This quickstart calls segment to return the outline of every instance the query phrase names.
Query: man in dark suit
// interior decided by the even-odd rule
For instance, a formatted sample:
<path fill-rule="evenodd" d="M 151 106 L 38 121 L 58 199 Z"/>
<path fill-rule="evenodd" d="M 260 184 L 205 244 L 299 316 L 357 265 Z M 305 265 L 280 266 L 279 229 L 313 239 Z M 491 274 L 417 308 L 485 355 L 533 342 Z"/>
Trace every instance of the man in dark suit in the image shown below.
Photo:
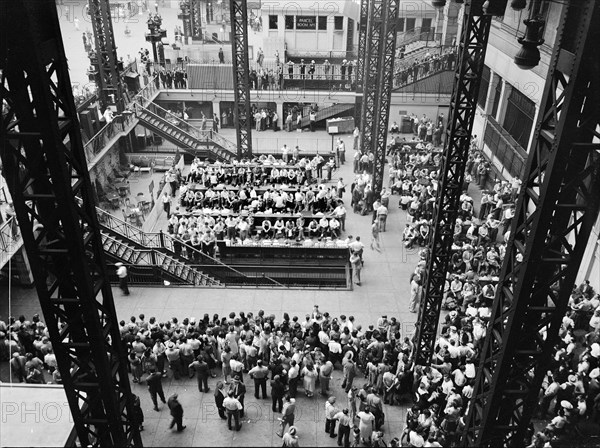
<path fill-rule="evenodd" d="M 242 381 L 240 375 L 235 375 L 231 384 L 230 389 L 233 393 L 235 398 L 239 401 L 243 408 L 240 410 L 240 417 L 244 417 L 244 398 L 246 391 L 246 387 Z"/>
<path fill-rule="evenodd" d="M 166 403 L 164 394 L 162 386 L 162 372 L 157 372 L 153 368 L 146 380 L 153 404 L 154 404 L 154 410 L 159 411 L 157 400 L 157 395 L 160 397 L 162 402 Z"/>
<path fill-rule="evenodd" d="M 177 431 L 180 432 L 182 431 L 187 427 L 182 424 L 183 414 L 183 409 L 178 399 L 178 394 L 174 393 L 168 400 L 168 405 L 172 417 L 172 421 L 168 429 L 173 429 L 173 426 L 177 425 Z"/>

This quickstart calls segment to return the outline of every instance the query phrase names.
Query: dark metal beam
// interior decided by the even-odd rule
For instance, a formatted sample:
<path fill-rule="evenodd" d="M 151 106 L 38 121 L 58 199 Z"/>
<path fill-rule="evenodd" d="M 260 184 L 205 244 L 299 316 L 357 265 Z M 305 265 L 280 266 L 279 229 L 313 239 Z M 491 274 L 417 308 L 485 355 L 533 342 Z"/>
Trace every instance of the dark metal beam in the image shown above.
<path fill-rule="evenodd" d="M 111 287 L 107 279 L 106 267 L 86 158 L 82 142 L 55 2 L 50 0 L 0 2 L 0 103 L 4 105 L 0 130 L 0 155 L 7 184 L 13 200 L 17 217 L 31 266 L 36 288 L 55 354 L 80 446 L 114 446 L 141 445 L 139 426 L 136 422 L 127 369 L 126 353 L 122 348 Z"/>
<path fill-rule="evenodd" d="M 481 356 L 463 439 L 464 446 L 524 446 L 529 422 L 538 405 L 539 389 L 551 362 L 562 321 L 589 238 L 600 208 L 600 148 L 599 139 L 600 64 L 596 55 L 600 33 L 596 25 L 600 19 L 600 0 L 563 3 L 563 13 L 542 99 L 533 142 L 528 157 L 522 189 L 519 195 L 511 232 Z"/>
<path fill-rule="evenodd" d="M 373 177 L 372 186 L 376 196 L 381 192 L 383 185 L 386 156 L 390 105 L 393 82 L 393 70 L 395 57 L 397 22 L 399 11 L 399 0 L 385 0 L 383 5 L 382 20 L 382 30 L 378 72 L 379 76 L 377 84 L 379 91 L 377 95 L 377 102 L 375 118 L 375 131 Z"/>
<path fill-rule="evenodd" d="M 458 61 L 455 74 L 456 78 L 451 100 L 446 142 L 440 172 L 439 184 L 433 218 L 433 231 L 428 244 L 429 250 L 426 270 L 423 281 L 423 297 L 420 304 L 415 339 L 415 362 L 421 366 L 430 362 L 433 354 L 447 270 L 450 260 L 456 219 L 458 214 L 461 195 L 477 101 L 492 17 L 483 13 L 483 0 L 465 1 Z M 490 1 L 491 9 L 503 12 L 506 7 L 507 0 Z"/>
<path fill-rule="evenodd" d="M 252 157 L 252 122 L 250 102 L 250 90 L 248 44 L 248 13 L 246 0 L 230 0 L 230 10 L 232 33 L 232 55 L 234 79 L 234 92 L 235 104 L 234 116 L 238 149 L 238 158 Z"/>
<path fill-rule="evenodd" d="M 356 71 L 356 87 L 355 110 L 355 118 L 356 126 L 360 126 L 362 109 L 362 96 L 364 81 L 364 73 L 367 39 L 368 15 L 369 9 L 368 4 L 369 0 L 361 0 L 360 9 L 358 40 L 358 53 Z"/>
<path fill-rule="evenodd" d="M 369 0 L 368 9 L 368 13 L 367 34 L 364 63 L 363 94 L 360 124 L 360 147 L 362 151 L 367 153 L 376 149 L 376 124 L 377 102 L 379 91 L 378 85 L 379 77 L 379 67 L 382 39 L 382 16 L 384 0 Z"/>
<path fill-rule="evenodd" d="M 126 101 L 126 90 L 119 72 L 120 65 L 117 56 L 112 23 L 110 12 L 109 0 L 89 0 L 89 9 L 95 44 L 95 51 L 97 63 L 97 72 L 95 78 L 97 85 L 99 101 L 103 109 L 110 105 L 114 105 L 119 113 L 124 110 Z"/>

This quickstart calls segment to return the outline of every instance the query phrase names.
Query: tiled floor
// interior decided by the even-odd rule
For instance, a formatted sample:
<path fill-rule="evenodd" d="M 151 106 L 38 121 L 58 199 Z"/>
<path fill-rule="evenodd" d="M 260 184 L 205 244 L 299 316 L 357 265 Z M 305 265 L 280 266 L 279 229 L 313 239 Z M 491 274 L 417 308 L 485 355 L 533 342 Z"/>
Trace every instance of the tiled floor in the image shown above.
<path fill-rule="evenodd" d="M 401 243 L 401 233 L 406 221 L 406 213 L 398 209 L 398 198 L 393 196 L 390 203 L 387 231 L 381 234 L 383 250 L 381 254 L 369 249 L 370 233 L 370 217 L 354 215 L 350 209 L 347 221 L 347 232 L 355 236 L 361 236 L 366 245 L 362 286 L 350 291 L 336 291 L 268 289 L 131 288 L 131 296 L 122 297 L 118 288 L 113 288 L 118 318 L 127 320 L 130 316 L 144 313 L 146 317 L 155 316 L 159 321 L 173 317 L 202 317 L 205 313 L 222 315 L 231 312 L 262 310 L 280 317 L 284 311 L 301 318 L 312 310 L 313 304 L 319 304 L 322 311 L 328 311 L 332 316 L 353 315 L 363 327 L 374 324 L 381 314 L 397 317 L 402 323 L 402 333 L 409 336 L 414 330 L 415 314 L 408 313 L 409 287 L 408 279 L 418 260 L 418 250 L 406 251 Z M 282 442 L 275 434 L 277 422 L 270 409 L 271 400 L 254 400 L 254 385 L 246 379 L 248 390 L 246 404 L 248 415 L 240 432 L 230 432 L 215 412 L 213 394 L 216 380 L 210 380 L 211 393 L 203 394 L 198 392 L 195 380 L 174 380 L 169 378 L 164 380 L 165 395 L 178 392 L 185 411 L 184 422 L 187 428 L 183 433 L 171 432 L 168 428 L 170 420 L 168 410 L 164 405 L 159 413 L 154 412 L 146 386 L 132 383 L 133 391 L 141 397 L 145 418 L 144 444 L 148 446 L 209 446 L 217 444 L 223 446 L 277 446 Z M 301 446 L 335 446 L 337 442 L 324 434 L 324 398 L 318 395 L 311 399 L 300 397 L 298 401 L 297 422 Z M 23 314 L 28 317 L 41 310 L 34 290 L 14 287 L 9 291 L 1 291 L 4 297 L 8 294 L 10 300 L 0 300 L 0 316 Z M 401 435 L 405 407 L 386 407 L 385 440 Z M 337 370 L 331 387 L 340 407 L 345 407 L 347 401 L 340 387 L 342 374 Z M 341 168 L 339 173 L 349 185 L 353 178 L 351 165 L 347 162 Z M 344 197 L 347 208 L 350 203 L 349 187 Z M 6 379 L 6 365 L 3 365 L 3 379 Z M 347 147 L 352 138 L 347 136 Z"/>

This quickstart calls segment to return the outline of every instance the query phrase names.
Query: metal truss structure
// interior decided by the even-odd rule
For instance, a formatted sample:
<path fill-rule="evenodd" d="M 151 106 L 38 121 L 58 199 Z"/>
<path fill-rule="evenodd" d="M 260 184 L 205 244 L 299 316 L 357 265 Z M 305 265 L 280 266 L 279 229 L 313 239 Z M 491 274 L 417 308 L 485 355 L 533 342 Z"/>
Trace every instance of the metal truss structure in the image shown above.
<path fill-rule="evenodd" d="M 201 0 L 188 0 L 190 19 L 191 31 L 190 29 L 192 41 L 199 41 L 203 40 L 202 17 L 202 5 Z"/>
<path fill-rule="evenodd" d="M 415 362 L 421 366 L 430 362 L 433 354 L 447 270 L 450 260 L 456 219 L 458 215 L 460 201 L 472 131 L 492 16 L 492 11 L 498 11 L 503 14 L 508 0 L 490 0 L 487 15 L 483 10 L 483 0 L 465 1 L 458 60 L 455 77 L 455 83 L 451 99 L 446 142 L 440 172 L 439 185 L 433 219 L 433 231 L 428 244 L 429 250 L 426 270 L 423 281 L 423 295 L 419 309 L 415 339 Z"/>
<path fill-rule="evenodd" d="M 35 284 L 78 437 L 80 446 L 118 446 L 141 445 L 139 426 L 135 420 L 126 362 L 126 353 L 122 348 L 111 287 L 107 280 L 106 267 L 89 174 L 77 116 L 55 2 L 51 0 L 13 0 L 0 3 L 0 101 L 3 105 L 0 147 L 4 175 L 13 200 L 17 217 L 33 273 Z"/>
<path fill-rule="evenodd" d="M 363 22 L 363 14 L 365 8 L 367 17 L 364 34 L 364 54 L 361 61 L 360 53 L 357 77 L 357 89 L 363 88 L 357 95 L 356 105 L 360 107 L 360 120 L 361 140 L 360 147 L 363 152 L 373 152 L 374 157 L 372 186 L 375 193 L 379 194 L 382 189 L 386 154 L 387 133 L 393 76 L 393 67 L 395 56 L 396 34 L 399 9 L 399 0 L 366 0 L 361 3 L 361 30 L 359 37 L 359 54 L 361 45 Z M 358 82 L 362 77 L 362 83 Z"/>
<path fill-rule="evenodd" d="M 369 10 L 368 6 L 369 0 L 361 0 L 360 7 L 360 12 L 358 38 L 358 53 L 356 71 L 356 88 L 355 111 L 355 117 L 356 125 L 360 126 L 361 121 L 360 121 L 362 110 L 362 97 L 364 81 L 364 71 L 367 40 L 368 14 Z"/>
<path fill-rule="evenodd" d="M 400 0 L 386 0 L 383 5 L 382 18 L 382 25 L 377 87 L 379 89 L 378 94 L 375 118 L 374 160 L 372 185 L 376 195 L 381 192 L 383 185 L 384 171 L 386 159 L 388 129 L 391 95 L 393 84 L 393 71 L 395 56 L 397 26 Z"/>
<path fill-rule="evenodd" d="M 361 108 L 360 131 L 360 147 L 363 152 L 375 151 L 376 144 L 376 118 L 379 90 L 378 82 L 379 80 L 379 66 L 383 28 L 382 24 L 384 4 L 385 0 L 368 0 L 368 9 L 367 35 L 363 67 L 363 95 Z"/>
<path fill-rule="evenodd" d="M 583 255 L 600 207 L 600 109 L 600 69 L 596 49 L 600 34 L 596 25 L 600 20 L 600 0 L 589 0 L 585 2 L 563 2 L 563 16 L 559 28 L 540 107 L 540 111 L 512 224 L 511 232 L 481 356 L 463 440 L 464 446 L 525 446 L 527 427 L 538 404 L 538 393 L 544 377 L 550 366 L 562 321 Z"/>
<path fill-rule="evenodd" d="M 252 140 L 251 136 L 252 128 L 250 100 L 250 88 L 248 50 L 248 12 L 246 0 L 230 0 L 230 11 L 232 34 L 232 55 L 233 65 L 235 109 L 234 118 L 236 126 L 236 133 L 238 149 L 238 158 L 252 157 Z"/>
<path fill-rule="evenodd" d="M 109 0 L 89 0 L 89 10 L 95 43 L 95 50 L 96 60 L 94 64 L 96 69 L 95 80 L 97 85 L 98 95 L 102 110 L 112 104 L 116 107 L 118 114 L 124 110 L 126 100 L 124 97 L 126 90 L 119 72 L 119 68 L 122 67 L 117 58 L 116 47 L 113 30 Z"/>

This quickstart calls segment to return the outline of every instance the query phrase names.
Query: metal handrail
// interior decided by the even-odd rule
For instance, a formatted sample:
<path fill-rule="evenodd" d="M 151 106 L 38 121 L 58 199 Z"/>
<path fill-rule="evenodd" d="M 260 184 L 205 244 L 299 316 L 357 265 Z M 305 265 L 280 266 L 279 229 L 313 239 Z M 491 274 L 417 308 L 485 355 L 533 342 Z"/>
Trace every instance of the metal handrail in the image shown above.
<path fill-rule="evenodd" d="M 136 253 L 141 254 L 143 259 L 149 262 L 144 265 L 150 266 L 160 266 L 162 270 L 174 275 L 178 275 L 175 269 L 173 272 L 164 267 L 165 263 L 169 262 L 169 266 L 176 264 L 180 266 L 182 271 L 187 268 L 193 271 L 197 280 L 198 276 L 208 284 L 215 285 L 220 285 L 219 281 L 200 271 L 195 267 L 187 264 L 155 249 L 139 249 L 135 248 Z M 107 239 L 121 246 L 125 244 L 109 235 L 103 234 L 103 244 Z M 136 265 L 143 265 L 142 263 L 136 263 Z M 195 279 L 194 284 L 199 284 Z M 119 257 L 116 253 L 112 254 Z"/>
<path fill-rule="evenodd" d="M 135 97 L 134 100 L 130 106 L 137 115 L 143 112 L 148 113 L 158 119 L 175 128 L 179 131 L 200 142 L 211 142 L 221 147 L 211 148 L 215 153 L 228 160 L 230 160 L 237 155 L 237 146 L 233 143 L 211 130 L 199 130 L 192 126 L 184 122 L 181 118 L 166 110 L 152 101 L 140 95 Z M 152 110 L 148 108 L 151 107 L 157 109 L 180 123 L 178 126 Z M 181 123 L 185 123 L 185 127 L 181 126 Z"/>
<path fill-rule="evenodd" d="M 455 68 L 450 68 L 442 63 L 440 67 L 436 70 L 431 70 L 426 73 L 422 73 L 421 67 L 425 64 L 419 64 L 414 67 L 417 67 L 417 77 L 413 78 L 414 68 L 412 67 L 407 68 L 394 73 L 393 82 L 393 87 L 398 88 L 405 87 L 409 85 L 430 77 L 437 74 L 445 72 L 453 72 Z M 407 73 L 406 82 L 404 83 L 401 82 L 401 75 L 405 72 Z"/>
<path fill-rule="evenodd" d="M 283 284 L 277 281 L 263 273 L 263 278 L 265 278 L 274 283 L 280 286 L 284 287 L 289 288 L 289 286 Z"/>
<path fill-rule="evenodd" d="M 207 130 L 200 130 L 184 121 L 169 111 L 152 101 L 147 105 L 151 105 L 165 114 L 170 116 L 181 124 L 181 123 L 185 124 L 185 127 L 178 125 L 174 125 L 174 126 L 187 131 L 201 141 L 206 140 L 210 140 L 226 149 L 234 155 L 237 155 L 237 145 L 224 137 L 216 133 L 209 129 Z"/>
<path fill-rule="evenodd" d="M 175 239 L 169 235 L 162 232 L 146 232 L 118 218 L 102 209 L 96 207 L 97 212 L 100 224 L 109 229 L 114 231 L 139 244 L 146 247 L 166 249 L 174 254 Z M 195 253 L 199 254 L 203 260 L 209 260 L 213 266 L 220 266 L 229 270 L 240 276 L 247 277 L 245 274 L 218 260 L 202 251 L 186 245 L 186 249 L 189 248 Z"/>
<path fill-rule="evenodd" d="M 88 141 L 83 145 L 88 163 L 91 163 L 95 156 L 96 156 L 105 148 L 109 141 L 115 137 L 118 133 L 125 132 L 126 128 L 133 123 L 133 117 L 131 113 L 124 112 L 122 114 L 115 116 L 111 122 L 106 124 L 103 128 Z"/>

